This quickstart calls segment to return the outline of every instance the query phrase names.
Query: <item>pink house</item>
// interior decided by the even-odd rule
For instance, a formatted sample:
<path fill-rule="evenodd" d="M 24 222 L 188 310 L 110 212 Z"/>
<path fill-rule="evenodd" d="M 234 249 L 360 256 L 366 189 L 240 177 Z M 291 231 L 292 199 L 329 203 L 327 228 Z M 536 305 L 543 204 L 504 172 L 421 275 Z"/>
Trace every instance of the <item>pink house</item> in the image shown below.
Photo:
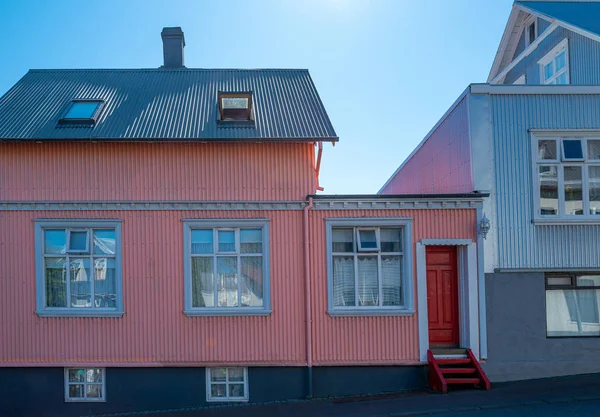
<path fill-rule="evenodd" d="M 120 412 L 202 407 L 210 403 L 249 402 L 393 392 L 425 386 L 430 347 L 462 347 L 477 366 L 485 351 L 485 303 L 482 297 L 482 237 L 477 227 L 483 196 L 474 194 L 416 195 L 327 195 L 317 194 L 323 144 L 338 140 L 307 70 L 212 70 L 184 68 L 182 29 L 166 28 L 162 32 L 165 62 L 159 69 L 123 70 L 37 70 L 28 72 L 0 101 L 0 384 L 0 414 L 66 416 L 94 412 Z"/>

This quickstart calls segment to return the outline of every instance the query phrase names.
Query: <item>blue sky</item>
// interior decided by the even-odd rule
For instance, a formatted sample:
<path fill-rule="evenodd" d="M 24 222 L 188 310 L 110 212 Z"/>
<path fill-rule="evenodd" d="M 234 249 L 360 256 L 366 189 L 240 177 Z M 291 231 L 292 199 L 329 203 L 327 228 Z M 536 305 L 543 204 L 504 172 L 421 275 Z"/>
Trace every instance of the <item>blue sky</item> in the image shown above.
<path fill-rule="evenodd" d="M 161 29 L 165 26 L 182 26 L 186 39 L 185 60 L 188 67 L 213 68 L 308 68 L 340 139 L 336 146 L 325 145 L 320 182 L 328 193 L 375 193 L 466 87 L 471 82 L 485 82 L 511 8 L 512 0 L 237 0 L 202 1 L 158 0 L 48 1 L 3 0 L 0 4 L 0 53 L 2 57 L 0 76 L 0 95 L 4 93 L 31 68 L 152 68 L 162 65 Z"/>

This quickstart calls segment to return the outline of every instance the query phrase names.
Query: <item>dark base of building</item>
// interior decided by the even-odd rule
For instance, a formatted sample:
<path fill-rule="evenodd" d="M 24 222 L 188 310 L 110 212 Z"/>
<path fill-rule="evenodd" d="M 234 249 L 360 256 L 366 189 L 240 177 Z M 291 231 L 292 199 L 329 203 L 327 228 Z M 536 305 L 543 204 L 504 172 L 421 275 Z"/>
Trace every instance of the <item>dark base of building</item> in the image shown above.
<path fill-rule="evenodd" d="M 547 337 L 545 273 L 541 272 L 521 272 L 486 274 L 486 297 L 488 356 L 487 363 L 482 367 L 492 382 L 510 381 L 600 372 L 600 362 L 597 357 L 600 350 L 600 337 Z"/>
<path fill-rule="evenodd" d="M 85 402 L 77 403 L 65 402 L 64 368 L 0 368 L 0 416 L 23 417 L 29 416 L 64 417 L 102 414 L 185 409 L 219 405 L 213 402 L 206 402 L 206 376 L 204 368 L 106 368 L 106 401 L 97 403 Z M 313 367 L 313 398 L 341 397 L 398 392 L 421 389 L 427 386 L 426 366 L 359 366 L 353 367 Z M 249 403 L 265 403 L 277 401 L 306 399 L 308 395 L 308 369 L 304 367 L 248 367 Z"/>

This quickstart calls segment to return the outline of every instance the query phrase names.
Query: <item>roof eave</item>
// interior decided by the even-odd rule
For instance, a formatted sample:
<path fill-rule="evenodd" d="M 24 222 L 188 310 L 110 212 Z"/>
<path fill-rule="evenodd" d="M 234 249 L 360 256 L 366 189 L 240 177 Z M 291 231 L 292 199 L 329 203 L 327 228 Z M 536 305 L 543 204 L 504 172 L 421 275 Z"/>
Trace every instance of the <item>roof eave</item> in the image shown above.
<path fill-rule="evenodd" d="M 491 69 L 488 78 L 487 83 L 491 82 L 497 75 L 500 71 L 500 67 L 503 57 L 511 37 L 512 28 L 515 24 L 517 20 L 519 15 L 520 9 L 516 2 L 515 2 L 512 7 L 511 13 L 508 21 L 506 25 Z"/>

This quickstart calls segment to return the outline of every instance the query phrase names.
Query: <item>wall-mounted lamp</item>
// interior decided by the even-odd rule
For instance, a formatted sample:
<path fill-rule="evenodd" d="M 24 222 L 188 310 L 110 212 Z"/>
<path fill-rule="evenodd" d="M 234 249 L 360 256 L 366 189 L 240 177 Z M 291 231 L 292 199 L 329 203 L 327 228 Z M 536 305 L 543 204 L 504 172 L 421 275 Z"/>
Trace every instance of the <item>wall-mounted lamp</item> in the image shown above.
<path fill-rule="evenodd" d="M 482 236 L 485 239 L 491 227 L 491 223 L 489 219 L 486 216 L 483 212 L 483 216 L 480 221 L 478 227 L 479 225 L 479 232 Z"/>

